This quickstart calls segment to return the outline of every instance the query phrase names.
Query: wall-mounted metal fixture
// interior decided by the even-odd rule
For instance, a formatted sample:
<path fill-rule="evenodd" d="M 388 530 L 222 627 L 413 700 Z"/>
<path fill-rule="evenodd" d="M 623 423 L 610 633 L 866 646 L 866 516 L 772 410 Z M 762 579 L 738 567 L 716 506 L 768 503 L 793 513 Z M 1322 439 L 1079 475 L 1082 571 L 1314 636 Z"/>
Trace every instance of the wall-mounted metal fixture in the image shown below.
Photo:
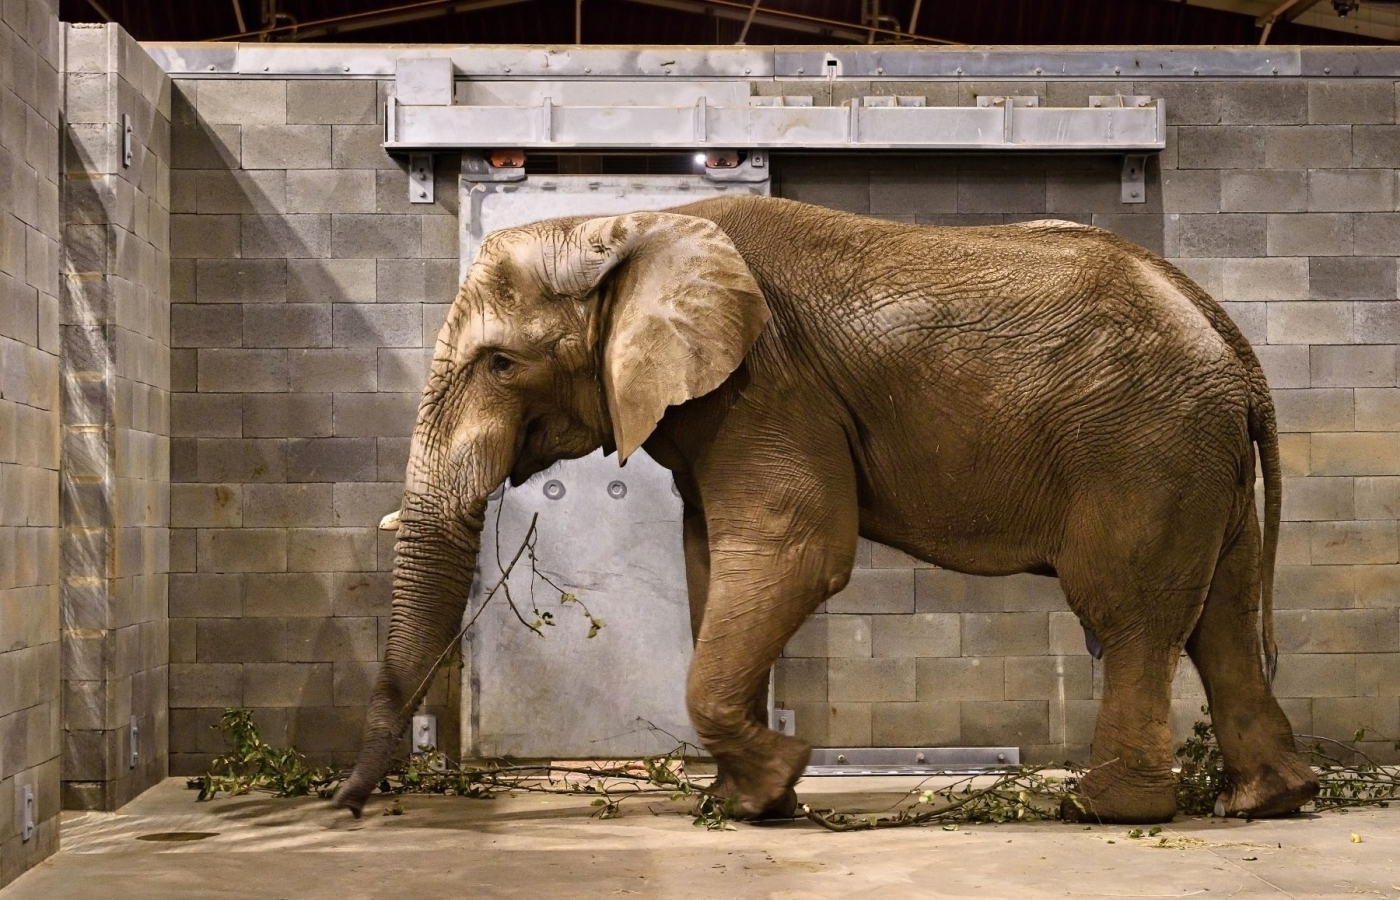
<path fill-rule="evenodd" d="M 22 842 L 28 842 L 33 838 L 36 826 L 34 787 L 27 784 L 23 786 L 21 798 L 22 805 L 21 818 L 21 832 Z"/>
<path fill-rule="evenodd" d="M 132 167 L 134 155 L 134 132 L 131 115 L 127 114 L 121 114 L 121 134 L 122 164 L 124 168 Z"/>
<path fill-rule="evenodd" d="M 139 728 L 137 716 L 132 715 L 129 720 L 129 729 L 128 733 L 129 743 L 129 768 L 133 769 L 137 767 L 139 760 Z"/>
<path fill-rule="evenodd" d="M 433 165 L 433 156 L 429 153 L 415 153 L 409 155 L 409 197 L 410 203 L 419 204 L 430 204 L 434 202 L 435 192 Z"/>

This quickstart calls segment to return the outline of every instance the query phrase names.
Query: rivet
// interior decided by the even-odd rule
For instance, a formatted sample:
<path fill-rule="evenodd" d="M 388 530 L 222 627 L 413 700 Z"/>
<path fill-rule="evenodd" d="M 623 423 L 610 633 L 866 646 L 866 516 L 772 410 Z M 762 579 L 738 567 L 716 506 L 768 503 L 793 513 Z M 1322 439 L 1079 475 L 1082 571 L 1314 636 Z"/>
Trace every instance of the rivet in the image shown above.
<path fill-rule="evenodd" d="M 584 72 L 586 74 L 591 74 L 591 67 L 585 67 Z"/>
<path fill-rule="evenodd" d="M 1199 75 L 1200 71 L 1198 67 L 1193 67 L 1192 75 Z"/>
<path fill-rule="evenodd" d="M 503 68 L 503 72 L 506 73 L 510 73 L 511 71 L 511 67 L 507 66 Z"/>
<path fill-rule="evenodd" d="M 344 67 L 343 65 L 343 71 L 347 73 L 351 71 L 351 67 L 349 65 L 345 65 Z"/>
<path fill-rule="evenodd" d="M 614 480 L 607 485 L 607 494 L 614 499 L 624 499 L 627 493 L 627 487 L 624 482 L 618 480 Z"/>
<path fill-rule="evenodd" d="M 805 67 L 799 67 L 796 71 L 798 75 L 804 74 L 805 72 Z"/>
<path fill-rule="evenodd" d="M 882 67 L 877 67 L 877 74 L 884 74 L 884 68 Z"/>
<path fill-rule="evenodd" d="M 999 753 L 997 758 L 999 763 L 1004 763 L 1006 759 L 1004 754 Z"/>
<path fill-rule="evenodd" d="M 1332 68 L 1328 67 L 1324 67 L 1324 74 L 1330 74 Z"/>
<path fill-rule="evenodd" d="M 839 754 L 837 757 L 837 763 L 843 765 L 847 763 L 847 759 L 845 755 Z"/>
<path fill-rule="evenodd" d="M 1043 71 L 1042 67 L 1038 66 L 1034 70 L 1036 75 L 1040 75 Z"/>
<path fill-rule="evenodd" d="M 558 500 L 564 497 L 566 493 L 565 486 L 559 480 L 551 479 L 544 484 L 543 491 L 545 497 L 552 500 Z"/>
<path fill-rule="evenodd" d="M 744 73 L 746 74 L 750 74 L 751 72 L 751 67 L 746 66 L 744 69 Z"/>
<path fill-rule="evenodd" d="M 916 755 L 916 762 L 921 764 L 926 762 L 926 755 L 921 752 Z"/>
<path fill-rule="evenodd" d="M 1121 73 L 1121 67 L 1117 66 L 1115 66 L 1113 70 L 1114 74 L 1116 75 Z"/>
<path fill-rule="evenodd" d="M 1271 69 L 1272 74 L 1277 75 L 1278 71 L 1277 67 L 1275 67 Z"/>
<path fill-rule="evenodd" d="M 208 71 L 215 71 L 216 68 L 214 64 L 210 64 L 207 68 Z"/>
<path fill-rule="evenodd" d="M 964 71 L 962 67 L 957 67 L 955 71 L 956 75 L 960 76 L 964 74 Z"/>

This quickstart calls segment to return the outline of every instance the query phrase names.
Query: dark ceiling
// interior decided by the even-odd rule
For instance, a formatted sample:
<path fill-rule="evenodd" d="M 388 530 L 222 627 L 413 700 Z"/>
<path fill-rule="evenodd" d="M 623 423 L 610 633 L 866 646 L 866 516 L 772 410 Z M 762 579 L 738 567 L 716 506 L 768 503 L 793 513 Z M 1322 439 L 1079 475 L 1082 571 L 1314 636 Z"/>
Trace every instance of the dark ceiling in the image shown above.
<path fill-rule="evenodd" d="M 353 42 L 570 44 L 575 39 L 575 0 L 181 0 L 61 0 L 61 18 L 71 22 L 115 20 L 141 41 L 199 41 L 229 37 L 263 28 L 269 8 L 280 16 L 272 39 Z M 1257 44 L 1260 33 L 1250 16 L 1164 0 L 919 0 L 918 38 L 970 44 L 1117 44 L 1162 45 Z M 747 0 L 583 0 L 582 41 L 589 44 L 733 44 L 739 39 L 750 4 Z M 761 0 L 758 16 L 747 31 L 747 44 L 862 43 L 862 11 L 877 7 L 889 29 L 906 27 L 917 0 Z M 1342 32 L 1278 22 L 1269 37 L 1272 44 L 1348 44 L 1385 42 Z M 877 40 L 893 39 L 894 35 L 876 35 Z"/>

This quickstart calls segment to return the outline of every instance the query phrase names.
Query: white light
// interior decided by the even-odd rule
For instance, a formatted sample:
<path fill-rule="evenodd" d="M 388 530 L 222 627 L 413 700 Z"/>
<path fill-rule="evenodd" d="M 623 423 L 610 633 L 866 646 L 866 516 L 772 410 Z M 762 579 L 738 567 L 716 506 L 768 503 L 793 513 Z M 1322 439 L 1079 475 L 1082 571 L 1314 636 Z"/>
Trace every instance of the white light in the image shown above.
<path fill-rule="evenodd" d="M 702 165 L 702 166 L 706 164 L 706 154 L 702 153 L 696 153 L 694 156 L 694 160 L 697 165 Z"/>

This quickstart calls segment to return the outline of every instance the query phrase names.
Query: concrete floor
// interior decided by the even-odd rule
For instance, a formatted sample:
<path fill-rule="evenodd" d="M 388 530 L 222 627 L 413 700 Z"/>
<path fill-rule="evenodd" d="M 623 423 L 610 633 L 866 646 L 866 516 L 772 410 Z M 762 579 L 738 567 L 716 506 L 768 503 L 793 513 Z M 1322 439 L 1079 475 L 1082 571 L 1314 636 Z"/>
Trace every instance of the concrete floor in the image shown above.
<path fill-rule="evenodd" d="M 1059 823 L 908 829 L 847 834 L 830 833 L 805 820 L 715 833 L 694 827 L 679 805 L 630 802 L 617 820 L 595 821 L 587 797 L 523 795 L 486 801 L 417 796 L 404 797 L 404 816 L 382 815 L 387 803 L 376 800 L 359 822 L 321 801 L 243 797 L 198 804 L 181 779 L 170 779 L 116 813 L 68 813 L 62 831 L 62 851 L 0 892 L 0 900 L 201 900 L 215 898 L 308 900 L 625 897 L 800 900 L 821 898 L 1058 897 L 1400 897 L 1400 809 L 1334 812 L 1277 821 L 1181 820 L 1163 830 L 1168 847 L 1157 847 L 1158 839 L 1129 839 L 1126 826 L 1078 826 Z M 804 780 L 798 792 L 813 805 L 872 810 L 895 804 L 916 779 L 826 778 Z M 213 832 L 205 839 L 180 843 L 138 840 L 139 836 L 172 832 Z"/>

